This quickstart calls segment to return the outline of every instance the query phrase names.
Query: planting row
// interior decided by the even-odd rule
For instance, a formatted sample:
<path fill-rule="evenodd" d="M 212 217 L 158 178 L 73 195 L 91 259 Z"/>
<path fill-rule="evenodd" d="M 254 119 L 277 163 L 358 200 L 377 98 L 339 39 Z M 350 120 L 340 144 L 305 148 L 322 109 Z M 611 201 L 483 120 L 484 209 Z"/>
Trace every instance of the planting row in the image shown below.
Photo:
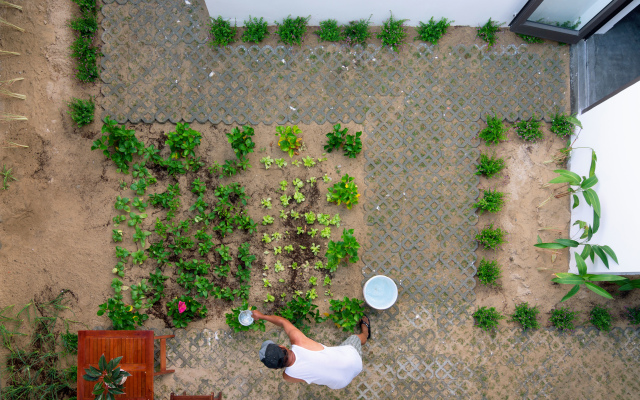
<path fill-rule="evenodd" d="M 252 263 L 258 258 L 250 250 L 249 236 L 257 234 L 259 226 L 247 213 L 248 196 L 240 183 L 217 184 L 213 190 L 208 190 L 205 181 L 213 179 L 198 175 L 205 163 L 194 153 L 201 140 L 201 134 L 185 124 L 177 124 L 175 132 L 168 132 L 165 144 L 170 150 L 168 158 L 152 145 L 146 146 L 129 130 L 106 117 L 102 137 L 93 143 L 92 149 L 99 149 L 115 163 L 118 171 L 127 174 L 131 171 L 134 180 L 129 187 L 138 196 L 131 198 L 118 196 L 114 205 L 118 213 L 113 219 L 112 239 L 117 244 L 130 237 L 137 249 L 132 251 L 116 245 L 117 263 L 112 272 L 120 277 L 112 280 L 114 296 L 99 306 L 98 315 L 105 315 L 111 319 L 114 329 L 134 329 L 149 318 L 141 310 L 155 307 L 165 295 L 165 283 L 172 274 L 185 293 L 166 302 L 166 313 L 176 328 L 184 328 L 191 320 L 205 317 L 208 311 L 204 302 L 210 298 L 228 301 L 241 300 L 246 310 L 251 285 Z M 319 255 L 321 243 L 304 246 L 285 243 L 299 234 L 318 240 L 331 238 L 331 226 L 339 227 L 341 216 L 308 211 L 304 213 L 285 209 L 291 204 L 298 205 L 306 201 L 303 191 L 304 181 L 296 177 L 290 184 L 286 180 L 279 183 L 281 209 L 279 219 L 303 222 L 294 233 L 285 232 L 262 233 L 262 244 L 272 244 L 274 255 L 297 254 L 305 258 Z M 301 306 L 307 310 L 306 315 L 317 309 L 310 304 L 317 296 L 316 287 L 321 282 L 330 288 L 332 275 L 340 265 L 357 262 L 359 245 L 351 229 L 343 229 L 342 240 L 328 240 L 323 260 L 315 262 L 314 269 L 327 271 L 323 278 L 314 276 L 307 281 L 311 287 L 306 293 L 297 289 L 279 312 L 299 316 Z M 209 175 L 222 179 L 238 174 L 250 167 L 247 156 L 255 147 L 252 127 L 233 128 L 227 136 L 237 158 L 220 165 L 215 163 L 208 169 Z M 174 220 L 183 208 L 182 191 L 177 181 L 162 192 L 144 196 L 151 185 L 158 183 L 149 170 L 163 170 L 172 178 L 185 173 L 196 174 L 189 190 L 196 199 L 188 208 L 189 218 Z M 344 146 L 345 156 L 354 157 L 362 150 L 361 131 L 354 135 L 337 125 L 327 134 L 329 141 L 325 148 L 328 152 Z M 345 205 L 349 209 L 358 203 L 358 189 L 352 177 L 345 175 L 340 181 L 327 189 L 327 201 Z M 279 147 L 292 158 L 303 148 L 299 127 L 276 127 Z M 142 266 L 150 258 L 156 262 L 155 270 L 139 283 L 126 287 L 121 280 L 129 263 Z M 149 205 L 166 211 L 164 219 L 156 218 L 153 231 L 145 229 L 147 215 L 146 210 Z M 222 242 L 236 231 L 243 238 L 234 258 L 231 247 Z M 307 156 L 300 161 L 292 160 L 292 165 L 312 167 L 326 159 Z M 332 310 L 343 310 L 348 302 L 363 302 L 346 298 L 331 301 Z M 273 161 L 281 168 L 287 168 L 285 160 L 266 157 L 261 160 L 267 170 Z M 241 330 L 233 316 L 240 308 L 235 308 L 226 318 L 234 330 Z M 288 265 L 293 270 L 312 266 L 307 262 L 293 262 Z M 284 260 L 276 260 L 273 271 L 278 273 L 285 269 Z M 275 222 L 272 215 L 262 217 L 262 226 L 267 227 Z M 305 190 L 310 190 L 319 180 L 309 176 Z M 271 197 L 261 200 L 263 208 L 272 209 Z M 344 318 L 336 320 L 343 327 L 353 327 L 359 318 L 350 326 Z M 131 304 L 125 303 L 124 290 L 130 290 Z M 261 281 L 265 289 L 273 285 L 266 277 Z M 130 235 L 121 229 L 124 223 L 130 228 Z M 273 294 L 267 294 L 266 302 L 275 301 Z M 235 280 L 229 280 L 235 263 Z M 332 179 L 325 174 L 321 181 L 328 182 Z M 121 181 L 121 189 L 127 189 L 127 184 Z M 333 296 L 328 287 L 324 295 Z M 324 319 L 317 315 L 313 318 L 318 322 Z M 283 292 L 280 297 L 283 301 L 287 294 Z M 270 266 L 265 264 L 263 271 L 269 270 Z M 316 222 L 324 227 L 312 227 Z M 294 193 L 286 193 L 289 186 Z M 284 278 L 275 278 L 283 284 Z M 258 323 L 252 329 L 261 329 Z"/>
<path fill-rule="evenodd" d="M 76 78 L 82 82 L 95 82 L 99 77 L 99 73 L 97 61 L 98 56 L 101 55 L 99 48 L 93 44 L 98 28 L 97 13 L 99 9 L 96 0 L 72 0 L 80 7 L 80 16 L 70 21 L 69 26 L 76 32 L 76 38 L 71 46 L 71 54 L 76 60 L 77 69 Z"/>
<path fill-rule="evenodd" d="M 370 18 L 352 21 L 342 26 L 334 19 L 325 20 L 320 22 L 319 29 L 314 32 L 318 37 L 320 41 L 331 42 L 340 42 L 350 45 L 365 45 L 367 40 L 373 36 L 370 30 L 371 23 Z M 276 28 L 275 34 L 280 42 L 289 45 L 301 45 L 307 30 L 307 24 L 311 17 L 293 17 L 289 16 L 281 21 L 274 21 Z M 375 37 L 382 40 L 382 44 L 391 48 L 397 52 L 403 44 L 407 34 L 404 24 L 408 19 L 395 19 L 391 13 L 389 18 L 383 22 L 380 33 Z M 210 45 L 215 46 L 227 46 L 235 41 L 237 32 L 237 24 L 232 25 L 230 21 L 219 15 L 216 19 L 212 17 L 209 25 Z M 436 44 L 446 34 L 447 30 L 454 21 L 443 18 L 436 21 L 432 16 L 427 23 L 421 21 L 416 29 L 418 35 L 413 39 Z M 262 18 L 250 18 L 244 21 L 244 30 L 241 36 L 243 42 L 260 43 L 268 34 L 268 23 Z M 489 19 L 484 25 L 477 28 L 477 37 L 486 42 L 491 47 L 497 42 L 497 33 L 503 24 Z M 519 35 L 526 43 L 543 43 L 542 39 L 525 35 Z"/>

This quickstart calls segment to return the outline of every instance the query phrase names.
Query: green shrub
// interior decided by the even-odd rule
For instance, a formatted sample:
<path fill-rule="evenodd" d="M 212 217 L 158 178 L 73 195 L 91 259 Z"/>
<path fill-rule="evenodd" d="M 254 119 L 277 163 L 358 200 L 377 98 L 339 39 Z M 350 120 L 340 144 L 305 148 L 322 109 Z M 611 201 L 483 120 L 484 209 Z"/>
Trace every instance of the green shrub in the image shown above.
<path fill-rule="evenodd" d="M 489 156 L 485 154 L 480 154 L 480 161 L 477 167 L 476 175 L 482 175 L 488 178 L 492 177 L 506 167 L 505 162 L 503 158 L 496 158 L 495 155 Z"/>
<path fill-rule="evenodd" d="M 190 296 L 184 295 L 174 299 L 167 303 L 167 315 L 172 318 L 172 322 L 176 328 L 185 328 L 192 320 L 197 318 L 201 319 L 207 316 L 207 310 L 206 306 L 201 304 Z M 181 312 L 180 307 L 182 302 L 186 308 Z"/>
<path fill-rule="evenodd" d="M 538 37 L 521 34 L 516 34 L 525 42 L 531 44 L 537 44 L 542 43 L 545 41 L 543 39 Z"/>
<path fill-rule="evenodd" d="M 304 35 L 306 32 L 308 20 L 312 17 L 308 16 L 307 18 L 300 17 L 292 18 L 290 15 L 279 23 L 275 21 L 277 29 L 276 33 L 279 37 L 280 42 L 290 45 L 295 45 L 293 44 L 301 45 Z"/>
<path fill-rule="evenodd" d="M 554 133 L 561 138 L 565 138 L 571 136 L 574 132 L 575 126 L 581 126 L 580 121 L 577 120 L 574 115 L 568 115 L 564 114 L 556 113 L 552 118 L 550 130 Z"/>
<path fill-rule="evenodd" d="M 346 42 L 350 45 L 356 45 L 358 44 L 363 46 L 366 45 L 366 40 L 370 38 L 371 34 L 369 30 L 371 16 L 366 20 L 362 19 L 355 21 L 350 21 L 347 25 L 343 27 L 343 36 Z"/>
<path fill-rule="evenodd" d="M 100 149 L 106 157 L 112 159 L 117 167 L 117 172 L 121 172 L 127 174 L 129 173 L 129 164 L 132 160 L 133 155 L 142 155 L 144 152 L 144 144 L 136 138 L 134 130 L 128 130 L 122 125 L 118 125 L 116 121 L 110 119 L 107 115 L 102 130 L 103 136 L 93 143 L 91 150 Z"/>
<path fill-rule="evenodd" d="M 253 17 L 249 16 L 249 19 L 244 21 L 245 29 L 242 36 L 242 42 L 250 42 L 259 43 L 265 38 L 268 33 L 268 26 L 266 21 L 261 17 L 260 19 Z"/>
<path fill-rule="evenodd" d="M 342 28 L 339 26 L 337 21 L 332 19 L 328 19 L 320 22 L 320 29 L 315 32 L 319 37 L 321 41 L 336 42 L 343 40 L 344 38 L 342 34 Z"/>
<path fill-rule="evenodd" d="M 317 323 L 323 322 L 324 318 L 320 316 L 317 305 L 313 304 L 312 300 L 303 296 L 297 296 L 283 307 L 277 314 L 288 320 L 296 327 L 306 334 L 309 332 L 310 328 L 305 322 L 311 323 L 313 320 Z"/>
<path fill-rule="evenodd" d="M 477 201 L 474 205 L 474 207 L 478 208 L 481 214 L 486 211 L 493 213 L 500 211 L 504 204 L 504 193 L 489 189 L 490 190 L 484 190 L 483 197 Z"/>
<path fill-rule="evenodd" d="M 578 311 L 573 311 L 567 307 L 563 307 L 556 309 L 552 310 L 550 320 L 551 324 L 556 328 L 561 331 L 574 330 L 574 321 L 578 315 Z"/>
<path fill-rule="evenodd" d="M 233 43 L 237 28 L 235 24 L 232 27 L 229 20 L 225 20 L 221 15 L 216 18 L 210 17 L 209 28 L 209 33 L 210 39 L 209 43 L 212 47 L 215 46 L 226 46 L 229 44 Z"/>
<path fill-rule="evenodd" d="M 511 315 L 511 322 L 516 322 L 520 324 L 523 330 L 532 329 L 537 329 L 540 327 L 540 323 L 537 320 L 537 315 L 539 312 L 537 306 L 530 307 L 527 302 L 524 302 L 516 305 L 514 314 Z"/>
<path fill-rule="evenodd" d="M 407 34 L 403 26 L 407 19 L 398 20 L 393 18 L 393 15 L 391 14 L 389 19 L 385 20 L 383 23 L 381 31 L 377 36 L 380 40 L 381 38 L 383 46 L 387 46 L 391 47 L 394 51 L 398 52 L 401 45 L 402 45 L 403 41 Z"/>
<path fill-rule="evenodd" d="M 327 252 L 324 254 L 327 259 L 327 263 L 325 268 L 331 272 L 335 272 L 339 264 L 343 262 L 345 266 L 349 263 L 356 263 L 359 259 L 358 252 L 360 245 L 354 235 L 354 229 L 343 229 L 342 237 L 342 241 L 335 242 L 331 240 L 327 246 Z"/>
<path fill-rule="evenodd" d="M 541 128 L 541 121 L 535 120 L 533 116 L 532 118 L 526 121 L 521 121 L 515 124 L 516 128 L 516 132 L 523 140 L 528 141 L 534 142 L 543 138 L 543 134 Z"/>
<path fill-rule="evenodd" d="M 73 100 L 68 103 L 69 110 L 67 112 L 71 117 L 74 122 L 80 127 L 90 124 L 94 120 L 95 105 L 92 98 L 88 100 L 82 100 L 77 98 L 73 98 Z"/>
<path fill-rule="evenodd" d="M 479 134 L 479 137 L 485 141 L 487 145 L 491 145 L 498 144 L 502 141 L 506 141 L 507 139 L 506 133 L 508 129 L 499 118 L 495 115 L 493 116 L 487 115 L 487 127 L 482 130 Z"/>
<path fill-rule="evenodd" d="M 481 245 L 486 249 L 495 249 L 499 245 L 505 243 L 504 237 L 507 233 L 507 232 L 498 227 L 499 228 L 494 228 L 492 223 L 490 226 L 485 228 L 481 230 L 479 234 L 475 237 L 479 244 Z"/>
<path fill-rule="evenodd" d="M 232 328 L 234 332 L 240 332 L 252 330 L 265 332 L 265 324 L 264 320 L 254 321 L 251 325 L 247 326 L 240 324 L 239 319 L 239 315 L 241 311 L 248 310 L 254 310 L 257 308 L 254 306 L 249 307 L 247 301 L 244 299 L 242 307 L 232 308 L 230 313 L 225 314 L 226 319 L 226 323 Z"/>
<path fill-rule="evenodd" d="M 250 126 L 246 125 L 241 128 L 234 127 L 230 133 L 226 133 L 228 140 L 237 158 L 240 160 L 244 159 L 248 154 L 253 152 L 255 147 L 255 142 L 253 142 L 252 138 L 254 135 L 254 129 Z"/>
<path fill-rule="evenodd" d="M 477 276 L 480 282 L 485 285 L 498 286 L 497 281 L 501 276 L 501 268 L 496 260 L 488 261 L 483 258 L 480 262 L 477 271 Z"/>
<path fill-rule="evenodd" d="M 495 307 L 489 307 L 484 306 L 478 308 L 472 315 L 474 318 L 476 325 L 477 326 L 486 331 L 494 330 L 499 324 L 499 320 L 506 318 L 496 311 Z"/>
<path fill-rule="evenodd" d="M 499 29 L 502 24 L 491 20 L 491 17 L 486 24 L 482 26 L 477 28 L 477 37 L 488 43 L 490 48 L 496 44 L 497 38 L 497 33 Z"/>
<path fill-rule="evenodd" d="M 598 330 L 607 332 L 612 329 L 612 317 L 608 309 L 602 306 L 596 305 L 590 312 L 590 316 L 589 320 Z"/>
<path fill-rule="evenodd" d="M 636 325 L 640 324 L 640 307 L 625 307 L 626 313 L 626 315 L 631 325 Z"/>
<path fill-rule="evenodd" d="M 360 319 L 364 316 L 364 309 L 363 307 L 364 301 L 355 298 L 350 299 L 345 296 L 343 300 L 330 300 L 330 310 L 333 312 L 326 317 L 328 319 L 334 322 L 336 326 L 342 328 L 343 331 L 352 333 L 359 324 Z"/>
<path fill-rule="evenodd" d="M 76 69 L 77 67 L 76 77 L 83 82 L 94 82 L 99 76 L 99 72 L 97 64 L 97 59 L 100 54 L 99 49 L 92 44 L 92 37 L 82 36 L 78 36 L 71 46 L 71 54 L 76 60 Z"/>
<path fill-rule="evenodd" d="M 70 27 L 77 32 L 82 36 L 92 37 L 97 32 L 98 28 L 97 16 L 95 12 L 91 11 L 84 11 L 81 17 L 74 19 L 69 22 L 69 27 Z"/>
<path fill-rule="evenodd" d="M 176 159 L 182 157 L 186 158 L 191 157 L 195 157 L 194 149 L 200 144 L 202 135 L 198 132 L 190 128 L 189 123 L 182 123 L 178 122 L 176 126 L 176 131 L 166 133 L 167 138 L 165 141 L 165 145 L 169 146 L 171 150 L 171 158 Z"/>
<path fill-rule="evenodd" d="M 418 37 L 417 35 L 413 40 L 422 40 L 429 43 L 436 44 L 446 33 L 448 28 L 454 21 L 443 18 L 436 22 L 432 16 L 428 23 L 420 22 L 417 28 Z"/>

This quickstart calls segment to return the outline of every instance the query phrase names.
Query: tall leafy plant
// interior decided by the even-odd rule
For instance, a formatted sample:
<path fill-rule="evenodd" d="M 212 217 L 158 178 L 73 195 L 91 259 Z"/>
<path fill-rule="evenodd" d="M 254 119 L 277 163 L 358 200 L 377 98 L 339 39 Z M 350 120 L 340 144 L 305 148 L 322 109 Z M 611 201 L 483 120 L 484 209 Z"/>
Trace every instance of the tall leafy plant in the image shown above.
<path fill-rule="evenodd" d="M 599 295 L 609 299 L 613 298 L 607 291 L 592 282 L 615 282 L 628 281 L 628 279 L 619 275 L 599 274 L 588 274 L 585 259 L 575 251 L 575 257 L 578 270 L 578 274 L 570 273 L 556 273 L 556 278 L 552 279 L 553 282 L 561 284 L 570 284 L 574 287 L 562 298 L 561 302 L 566 301 L 577 293 L 583 285 Z"/>

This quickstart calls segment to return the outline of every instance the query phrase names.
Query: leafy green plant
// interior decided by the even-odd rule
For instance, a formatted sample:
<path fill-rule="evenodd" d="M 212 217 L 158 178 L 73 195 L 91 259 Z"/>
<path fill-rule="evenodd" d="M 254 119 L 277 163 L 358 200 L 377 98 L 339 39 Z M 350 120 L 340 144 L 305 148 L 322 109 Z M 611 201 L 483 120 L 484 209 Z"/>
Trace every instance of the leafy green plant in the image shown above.
<path fill-rule="evenodd" d="M 435 45 L 442 37 L 446 34 L 447 30 L 454 21 L 443 18 L 436 22 L 432 16 L 428 22 L 429 23 L 419 22 L 419 25 L 416 29 L 418 36 L 415 37 L 414 40 L 421 40 Z"/>
<path fill-rule="evenodd" d="M 274 220 L 274 218 L 272 216 L 268 215 L 264 216 L 263 217 L 262 225 L 266 225 L 273 224 Z"/>
<path fill-rule="evenodd" d="M 276 165 L 281 169 L 287 166 L 287 162 L 282 158 L 276 158 L 275 161 Z"/>
<path fill-rule="evenodd" d="M 305 201 L 305 196 L 300 192 L 296 190 L 294 193 L 293 198 L 298 204 L 303 203 L 301 202 Z"/>
<path fill-rule="evenodd" d="M 266 169 L 268 170 L 273 163 L 275 161 L 269 156 L 267 156 L 260 159 L 260 162 L 264 164 Z"/>
<path fill-rule="evenodd" d="M 209 28 L 209 35 L 210 39 L 209 43 L 212 47 L 217 46 L 226 46 L 233 43 L 236 33 L 237 27 L 234 23 L 233 27 L 230 22 L 231 21 L 225 20 L 221 15 L 216 18 L 210 17 Z"/>
<path fill-rule="evenodd" d="M 346 135 L 344 145 L 343 151 L 344 149 L 344 155 L 349 158 L 355 158 L 362 150 L 362 142 L 360 138 L 363 132 L 359 131 L 354 135 Z"/>
<path fill-rule="evenodd" d="M 342 300 L 330 300 L 330 308 L 331 314 L 325 314 L 329 320 L 333 321 L 337 327 L 342 328 L 343 331 L 348 332 L 352 332 L 355 328 L 359 326 L 359 322 L 364 315 L 364 309 L 363 307 L 364 301 L 354 298 L 343 297 L 345 298 Z"/>
<path fill-rule="evenodd" d="M 231 313 L 225 313 L 226 321 L 227 325 L 235 332 L 242 332 L 252 330 L 265 332 L 265 325 L 264 320 L 258 320 L 254 321 L 251 325 L 247 326 L 240 324 L 239 319 L 240 312 L 246 310 L 254 310 L 257 308 L 253 306 L 249 307 L 247 302 L 245 299 L 241 307 L 233 308 L 231 309 Z"/>
<path fill-rule="evenodd" d="M 279 37 L 279 41 L 288 45 L 295 45 L 293 44 L 301 45 L 304 36 L 307 28 L 307 24 L 311 17 L 311 16 L 304 18 L 299 16 L 293 19 L 290 15 L 286 18 L 284 18 L 282 22 L 275 22 L 277 28 L 275 34 Z"/>
<path fill-rule="evenodd" d="M 486 119 L 487 121 L 487 127 L 480 132 L 478 136 L 486 142 L 485 145 L 494 145 L 507 140 L 506 132 L 509 130 L 504 125 L 501 118 L 500 120 L 496 115 L 493 116 L 487 115 Z"/>
<path fill-rule="evenodd" d="M 326 239 L 330 238 L 331 232 L 331 228 L 327 227 L 326 227 L 321 230 L 320 235 L 322 238 L 326 238 Z"/>
<path fill-rule="evenodd" d="M 477 28 L 477 37 L 489 44 L 489 48 L 493 47 L 496 43 L 497 39 L 497 33 L 503 24 L 491 20 L 491 18 L 482 26 Z"/>
<path fill-rule="evenodd" d="M 92 395 L 96 396 L 94 400 L 113 400 L 115 395 L 121 395 L 125 394 L 124 390 L 124 383 L 127 377 L 131 376 L 131 374 L 121 369 L 118 365 L 123 357 L 121 356 L 113 359 L 107 362 L 104 354 L 102 354 L 98 363 L 98 368 L 91 366 L 85 369 L 85 374 L 82 378 L 86 381 L 91 382 L 97 382 L 92 391 Z"/>
<path fill-rule="evenodd" d="M 505 162 L 503 158 L 498 158 L 494 155 L 489 156 L 485 154 L 480 154 L 480 163 L 476 166 L 477 168 L 476 175 L 482 175 L 488 178 L 492 177 L 501 171 L 506 167 Z"/>
<path fill-rule="evenodd" d="M 476 202 L 473 206 L 479 210 L 481 214 L 485 211 L 492 213 L 499 212 L 502 208 L 504 204 L 504 198 L 505 194 L 496 190 L 483 190 L 483 197 Z"/>
<path fill-rule="evenodd" d="M 249 19 L 244 21 L 245 30 L 242 35 L 242 42 L 248 42 L 259 43 L 265 38 L 268 33 L 268 24 L 262 17 L 258 18 L 249 16 Z"/>
<path fill-rule="evenodd" d="M 475 238 L 481 246 L 482 245 L 485 249 L 495 249 L 501 244 L 506 243 L 504 238 L 507 232 L 498 227 L 499 228 L 493 228 L 493 223 L 489 226 L 484 228 L 477 234 Z"/>
<path fill-rule="evenodd" d="M 550 130 L 554 133 L 561 138 L 567 138 L 573 134 L 576 126 L 582 128 L 581 122 L 573 115 L 568 115 L 559 113 L 555 113 L 552 117 Z"/>
<path fill-rule="evenodd" d="M 76 98 L 73 98 L 71 102 L 68 103 L 69 110 L 67 112 L 71 117 L 72 120 L 77 124 L 78 128 L 89 124 L 93 122 L 95 110 L 95 104 L 92 97 L 88 100 L 84 100 Z"/>
<path fill-rule="evenodd" d="M 154 296 L 149 300 L 149 304 L 152 305 L 156 303 L 165 296 L 164 291 L 165 287 L 164 282 L 170 278 L 164 275 L 158 266 L 155 271 L 150 273 L 148 282 L 150 283 L 151 287 L 149 291 Z"/>
<path fill-rule="evenodd" d="M 283 194 L 280 198 L 281 203 L 283 207 L 286 207 L 290 204 L 291 196 L 287 196 L 286 194 Z"/>
<path fill-rule="evenodd" d="M 132 160 L 134 155 L 144 155 L 144 144 L 136 138 L 134 130 L 125 129 L 124 125 L 118 125 L 116 121 L 111 119 L 107 116 L 102 128 L 102 136 L 98 140 L 94 141 L 91 150 L 101 149 L 106 157 L 114 161 L 118 172 L 129 174 L 129 164 Z"/>
<path fill-rule="evenodd" d="M 545 41 L 541 38 L 533 36 L 522 34 L 517 34 L 523 41 L 529 44 L 539 44 L 544 42 Z"/>
<path fill-rule="evenodd" d="M 351 21 L 343 27 L 343 37 L 347 44 L 352 45 L 366 45 L 366 40 L 370 38 L 371 34 L 369 30 L 371 15 L 367 20 L 363 19 Z"/>
<path fill-rule="evenodd" d="M 515 306 L 515 312 L 511 316 L 511 322 L 516 322 L 520 324 L 523 330 L 532 329 L 537 329 L 540 327 L 540 323 L 537 320 L 537 315 L 539 312 L 537 306 L 529 306 L 527 302 L 523 302 Z"/>
<path fill-rule="evenodd" d="M 305 181 L 311 185 L 309 186 L 313 186 L 317 181 L 317 178 L 315 177 L 311 177 Z"/>
<path fill-rule="evenodd" d="M 497 281 L 501 276 L 501 268 L 497 261 L 495 260 L 488 261 L 483 258 L 480 262 L 477 271 L 477 276 L 480 282 L 485 285 L 498 286 Z"/>
<path fill-rule="evenodd" d="M 574 321 L 579 313 L 577 311 L 573 311 L 569 308 L 565 307 L 560 307 L 562 308 L 557 308 L 551 311 L 551 316 L 549 320 L 554 327 L 560 331 L 575 330 Z"/>
<path fill-rule="evenodd" d="M 377 38 L 382 40 L 383 46 L 388 46 L 392 48 L 395 52 L 398 52 L 401 45 L 402 45 L 403 41 L 407 34 L 404 28 L 404 23 L 409 20 L 405 19 L 398 20 L 394 18 L 392 14 L 391 14 L 389 19 L 384 21 L 382 26 L 381 31 L 377 36 Z"/>
<path fill-rule="evenodd" d="M 184 328 L 194 319 L 198 318 L 200 319 L 206 317 L 208 311 L 205 305 L 201 304 L 190 296 L 184 295 L 174 299 L 167 303 L 167 315 L 172 318 L 172 322 L 176 328 Z"/>
<path fill-rule="evenodd" d="M 516 132 L 523 140 L 528 141 L 534 142 L 539 140 L 543 138 L 543 134 L 540 128 L 542 122 L 535 120 L 533 116 L 531 119 L 523 121 L 518 122 L 515 124 Z"/>
<path fill-rule="evenodd" d="M 176 126 L 176 131 L 166 133 L 167 137 L 165 141 L 165 145 L 169 146 L 171 150 L 171 158 L 176 159 L 181 157 L 186 158 L 191 157 L 195 157 L 194 148 L 201 144 L 201 133 L 191 129 L 188 123 L 178 123 Z"/>
<path fill-rule="evenodd" d="M 282 151 L 287 152 L 291 158 L 293 155 L 297 155 L 297 151 L 302 144 L 302 139 L 297 136 L 303 132 L 295 125 L 291 126 L 276 126 L 276 136 L 279 136 L 278 145 Z"/>
<path fill-rule="evenodd" d="M 302 188 L 304 184 L 304 183 L 301 179 L 297 178 L 294 178 L 292 182 L 292 185 L 297 189 L 295 190 Z"/>
<path fill-rule="evenodd" d="M 357 185 L 353 181 L 355 179 L 347 174 L 341 177 L 341 182 L 336 184 L 328 189 L 327 200 L 329 202 L 334 202 L 339 205 L 343 202 L 350 210 L 354 205 L 358 204 L 359 197 Z"/>
<path fill-rule="evenodd" d="M 298 220 L 300 217 L 300 213 L 294 210 L 291 210 L 290 215 L 294 220 Z"/>
<path fill-rule="evenodd" d="M 567 300 L 577 293 L 582 285 L 584 285 L 591 290 L 599 295 L 609 299 L 613 298 L 607 291 L 591 282 L 619 282 L 628 281 L 628 279 L 618 275 L 597 274 L 588 274 L 585 259 L 579 254 L 575 252 L 576 265 L 578 270 L 578 274 L 570 273 L 555 273 L 556 278 L 552 279 L 553 282 L 561 284 L 570 284 L 575 286 L 564 296 L 561 302 L 563 302 Z"/>
<path fill-rule="evenodd" d="M 263 207 L 267 209 L 272 209 L 271 197 L 266 199 L 261 199 L 261 203 L 262 207 Z"/>
<path fill-rule="evenodd" d="M 315 160 L 311 157 L 309 156 L 305 156 L 307 157 L 303 158 L 303 163 L 305 167 L 310 168 L 316 165 L 316 164 Z"/>
<path fill-rule="evenodd" d="M 2 175 L 2 185 L 1 190 L 8 190 L 9 188 L 9 183 L 13 181 L 17 181 L 17 180 L 13 175 L 13 168 L 7 168 L 5 164 L 3 164 L 2 171 L 0 171 L 0 175 Z"/>
<path fill-rule="evenodd" d="M 79 35 L 84 37 L 91 38 L 98 31 L 98 26 L 97 15 L 94 9 L 93 9 L 83 11 L 80 17 L 71 20 L 68 25 L 72 30 L 76 31 Z"/>
<path fill-rule="evenodd" d="M 612 316 L 610 312 L 607 308 L 597 305 L 595 305 L 590 312 L 589 322 L 595 326 L 598 330 L 607 332 L 611 331 L 612 327 Z"/>
<path fill-rule="evenodd" d="M 316 243 L 312 243 L 312 245 L 310 247 L 311 252 L 315 255 L 313 256 L 317 256 L 320 250 L 320 246 L 315 244 Z"/>
<path fill-rule="evenodd" d="M 474 318 L 476 325 L 477 326 L 486 331 L 490 331 L 495 329 L 499 324 L 499 320 L 506 318 L 498 312 L 494 307 L 489 307 L 484 306 L 478 308 L 472 315 Z"/>
<path fill-rule="evenodd" d="M 331 181 L 333 179 L 326 174 L 322 177 L 324 183 L 327 183 Z"/>
<path fill-rule="evenodd" d="M 342 30 L 337 21 L 332 19 L 328 19 L 320 22 L 319 24 L 320 28 L 314 33 L 319 36 L 319 39 L 323 41 L 336 42 L 343 40 Z"/>
<path fill-rule="evenodd" d="M 295 296 L 293 299 L 286 303 L 286 305 L 278 311 L 278 315 L 279 315 L 288 320 L 296 327 L 306 334 L 309 334 L 310 327 L 305 323 L 310 323 L 313 321 L 320 324 L 325 319 L 320 316 L 317 305 L 313 304 L 312 300 L 301 296 Z"/>
<path fill-rule="evenodd" d="M 335 242 L 333 241 L 329 241 L 327 251 L 325 255 L 327 262 L 326 268 L 331 272 L 335 271 L 340 263 L 348 264 L 349 263 L 355 263 L 359 260 L 358 253 L 360 246 L 357 240 L 353 235 L 354 231 L 353 229 L 343 229 L 342 237 L 342 241 Z"/>
<path fill-rule="evenodd" d="M 123 302 L 122 290 L 123 284 L 119 279 L 114 278 L 111 285 L 115 293 L 114 297 L 107 299 L 107 302 L 99 305 L 99 309 L 96 315 L 101 316 L 107 313 L 107 317 L 111 320 L 114 330 L 135 330 L 136 325 L 141 326 L 148 319 L 148 315 L 139 313 L 132 305 L 128 305 Z"/>
<path fill-rule="evenodd" d="M 252 139 L 254 135 L 254 129 L 248 125 L 242 127 L 242 130 L 237 127 L 234 127 L 231 132 L 227 133 L 226 135 L 231 146 L 236 156 L 240 160 L 245 159 L 248 154 L 254 152 L 255 144 Z"/>
<path fill-rule="evenodd" d="M 98 28 L 97 19 L 97 7 L 94 1 L 93 4 L 81 5 L 81 17 L 70 21 L 70 26 L 78 35 L 71 46 L 71 54 L 76 60 L 76 69 L 77 67 L 76 77 L 83 82 L 94 82 L 99 76 L 99 72 L 97 64 L 97 58 L 101 54 L 98 47 L 93 45 L 93 40 Z"/>
<path fill-rule="evenodd" d="M 639 325 L 640 323 L 640 307 L 625 307 L 625 314 L 630 324 L 635 325 Z"/>

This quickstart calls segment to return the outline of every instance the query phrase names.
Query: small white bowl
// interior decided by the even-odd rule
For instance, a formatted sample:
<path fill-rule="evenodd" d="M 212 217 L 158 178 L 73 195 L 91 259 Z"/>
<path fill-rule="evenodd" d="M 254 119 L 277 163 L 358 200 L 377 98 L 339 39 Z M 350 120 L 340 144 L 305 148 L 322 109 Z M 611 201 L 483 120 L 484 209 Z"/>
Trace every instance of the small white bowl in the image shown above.
<path fill-rule="evenodd" d="M 397 286 L 391 278 L 383 275 L 377 275 L 370 278 L 364 285 L 363 290 L 364 299 L 369 306 L 377 310 L 386 310 L 395 304 L 398 296 L 398 291 Z"/>

